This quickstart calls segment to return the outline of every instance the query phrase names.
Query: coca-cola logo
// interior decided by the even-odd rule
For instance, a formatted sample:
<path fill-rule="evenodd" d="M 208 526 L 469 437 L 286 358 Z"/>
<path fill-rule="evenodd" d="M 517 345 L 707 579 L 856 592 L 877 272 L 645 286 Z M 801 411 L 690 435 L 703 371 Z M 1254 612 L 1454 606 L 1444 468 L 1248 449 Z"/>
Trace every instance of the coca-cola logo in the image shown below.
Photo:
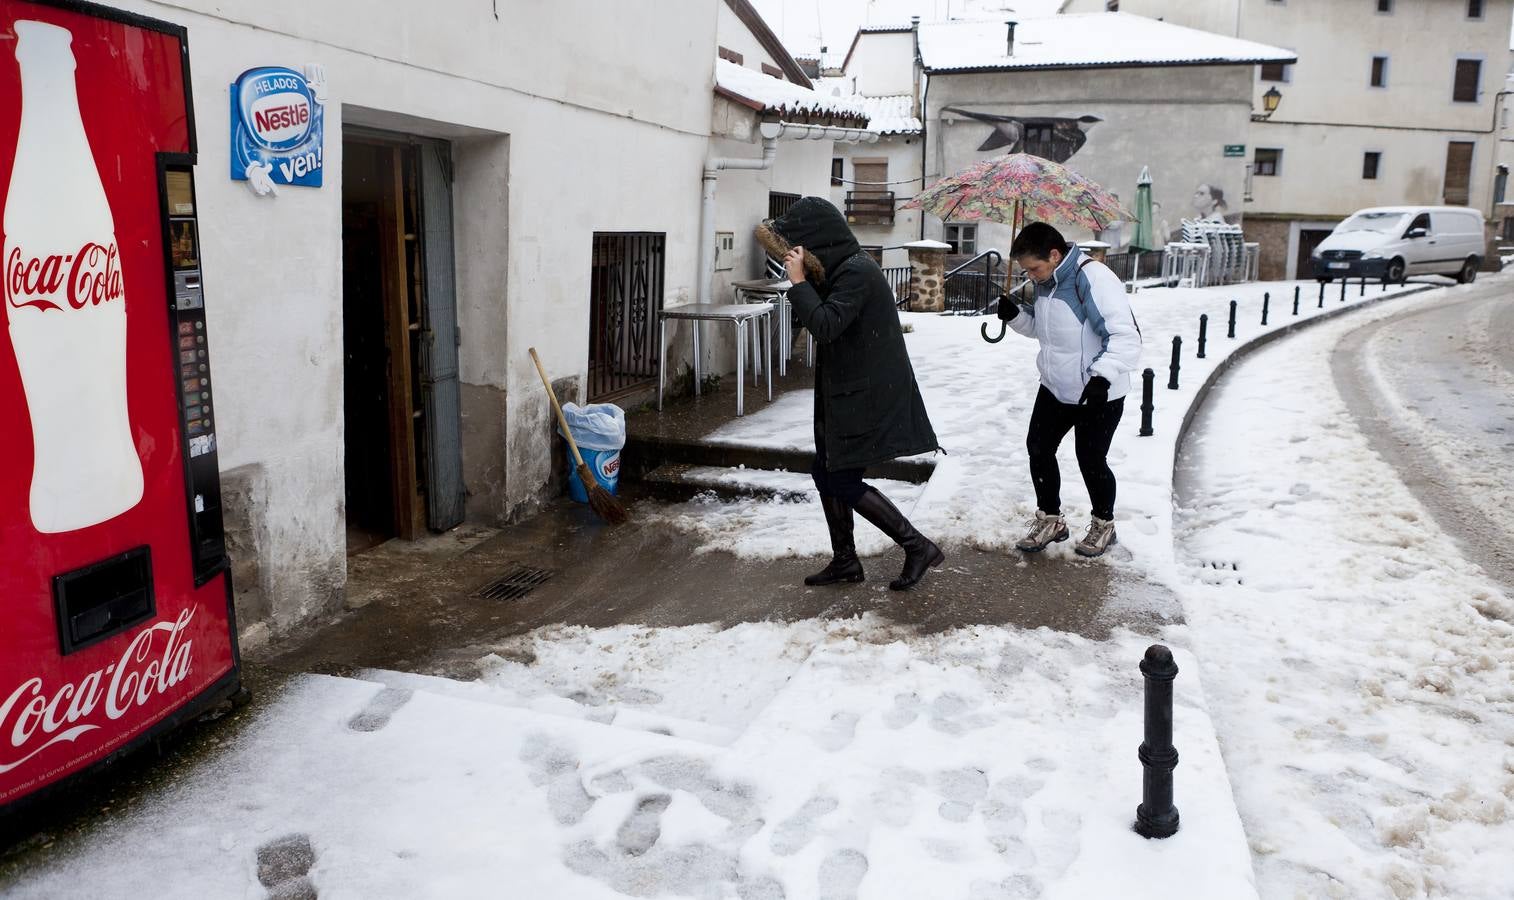
<path fill-rule="evenodd" d="M 192 641 L 182 639 L 197 609 L 193 607 L 183 610 L 174 621 L 161 621 L 137 633 L 118 660 L 75 681 L 49 688 L 40 676 L 24 681 L 0 705 L 0 775 L 17 768 L 51 746 L 72 741 L 102 726 L 97 722 L 85 721 L 101 708 L 107 720 L 115 721 L 187 679 L 192 667 Z M 163 634 L 161 653 L 154 649 Z"/>
<path fill-rule="evenodd" d="M 61 309 L 65 305 L 76 310 L 120 299 L 124 294 L 118 246 L 113 241 L 109 244 L 86 243 L 73 253 L 39 257 L 26 255 L 19 246 L 11 247 L 6 256 L 4 274 L 4 290 L 7 302 L 12 308 Z"/>

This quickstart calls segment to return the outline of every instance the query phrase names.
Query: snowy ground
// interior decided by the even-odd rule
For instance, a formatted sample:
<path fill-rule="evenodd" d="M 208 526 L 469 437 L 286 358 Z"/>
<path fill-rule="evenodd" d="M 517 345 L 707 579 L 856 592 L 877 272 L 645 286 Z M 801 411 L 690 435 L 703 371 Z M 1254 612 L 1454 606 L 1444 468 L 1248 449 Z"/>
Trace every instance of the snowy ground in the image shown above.
<path fill-rule="evenodd" d="M 303 679 L 226 755 L 13 886 L 13 897 L 259 897 L 258 849 L 282 842 L 308 845 L 314 863 L 304 875 L 323 898 L 595 898 L 670 896 L 709 898 L 931 898 L 1254 897 L 1244 842 L 1195 680 L 1181 675 L 1176 718 L 1184 743 L 1182 814 L 1202 824 L 1161 843 L 1142 839 L 1128 829 L 1139 797 L 1140 686 L 1131 673 L 1146 643 L 1129 635 L 1102 643 L 1062 634 L 984 628 L 921 638 L 866 620 L 652 630 L 553 628 L 501 648 L 492 671 L 481 683 L 464 683 L 393 673 L 366 673 L 374 682 L 311 676 Z"/>
<path fill-rule="evenodd" d="M 1083 563 L 1058 546 L 1053 559 L 1169 584 L 1182 598 L 1189 622 L 1162 632 L 1177 654 L 1178 802 L 1185 828 L 1168 841 L 1144 841 L 1128 830 L 1139 795 L 1140 683 L 1134 667 L 1151 638 L 1121 629 L 1102 642 L 1053 631 L 979 627 L 923 636 L 873 618 L 678 628 L 546 628 L 496 648 L 471 683 L 386 672 L 299 679 L 236 747 L 9 885 L 15 897 L 265 897 L 258 866 L 278 897 L 308 885 L 328 898 L 502 896 L 573 898 L 680 896 L 747 900 L 1090 897 L 1239 898 L 1263 896 L 1507 896 L 1513 779 L 1510 604 L 1436 530 L 1362 446 L 1313 361 L 1346 324 L 1288 339 L 1233 380 L 1254 404 L 1230 403 L 1193 488 L 1209 497 L 1198 511 L 1172 512 L 1173 439 L 1197 387 L 1235 342 L 1224 338 L 1225 301 L 1241 299 L 1241 340 L 1258 335 L 1261 293 L 1274 293 L 1273 326 L 1291 321 L 1292 286 L 1254 285 L 1223 291 L 1146 291 L 1136 301 L 1150 365 L 1159 370 L 1155 438 L 1137 438 L 1138 398 L 1130 401 L 1113 456 L 1121 481 L 1121 548 L 1107 560 Z M 981 320 L 910 315 L 909 347 L 946 456 L 925 487 L 886 486 L 945 545 L 1007 549 L 1031 507 L 1022 436 L 1035 388 L 1034 343 L 1014 335 L 991 347 L 975 335 Z M 822 515 L 811 503 L 745 501 L 672 506 L 665 520 L 700 535 L 708 547 L 760 558 L 813 553 L 825 545 Z M 731 437 L 800 446 L 808 439 L 808 396 L 800 395 L 732 426 Z M 1185 352 L 1181 391 L 1164 388 L 1172 334 L 1191 345 L 1199 312 L 1211 314 L 1209 360 Z M 1087 514 L 1069 445 L 1063 471 L 1067 505 Z M 302 863 L 273 872 L 283 837 Z"/>
<path fill-rule="evenodd" d="M 1177 544 L 1186 575 L 1182 593 L 1191 650 L 1197 655 L 1264 896 L 1507 898 L 1514 859 L 1514 606 L 1487 574 L 1465 559 L 1353 424 L 1331 378 L 1330 354 L 1346 332 L 1396 311 L 1390 307 L 1327 325 L 1262 351 L 1235 370 L 1199 419 L 1180 486 Z M 1404 372 L 1417 371 L 1391 337 L 1377 349 Z M 1483 424 L 1510 423 L 1509 410 L 1490 401 L 1476 412 Z M 1449 467 L 1467 462 L 1455 449 L 1431 449 Z M 1410 420 L 1433 411 L 1392 408 L 1381 414 Z M 1489 384 L 1507 384 L 1508 372 L 1487 369 Z M 1468 289 L 1451 289 L 1429 299 L 1443 303 Z"/>

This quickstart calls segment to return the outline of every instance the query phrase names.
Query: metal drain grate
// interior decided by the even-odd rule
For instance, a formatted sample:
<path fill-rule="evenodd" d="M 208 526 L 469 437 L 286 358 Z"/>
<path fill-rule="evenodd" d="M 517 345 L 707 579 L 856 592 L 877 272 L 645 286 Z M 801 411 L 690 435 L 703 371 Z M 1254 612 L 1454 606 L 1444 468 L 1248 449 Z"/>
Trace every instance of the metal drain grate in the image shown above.
<path fill-rule="evenodd" d="M 518 565 L 506 572 L 499 578 L 487 584 L 475 592 L 475 596 L 491 600 L 512 601 L 521 599 L 552 578 L 555 572 Z"/>

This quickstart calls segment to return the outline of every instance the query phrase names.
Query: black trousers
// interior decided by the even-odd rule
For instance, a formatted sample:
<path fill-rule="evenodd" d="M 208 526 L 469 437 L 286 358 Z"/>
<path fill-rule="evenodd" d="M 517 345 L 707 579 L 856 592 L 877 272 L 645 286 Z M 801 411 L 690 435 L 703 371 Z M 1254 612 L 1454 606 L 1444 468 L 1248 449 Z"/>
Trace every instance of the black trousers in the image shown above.
<path fill-rule="evenodd" d="M 840 498 L 849 506 L 854 506 L 868 488 L 863 479 L 865 468 L 856 468 L 827 471 L 824 446 L 822 442 L 817 444 L 816 453 L 811 473 L 820 495 Z"/>
<path fill-rule="evenodd" d="M 1059 402 L 1046 387 L 1041 386 L 1033 408 L 1026 443 L 1038 508 L 1049 515 L 1061 515 L 1060 496 L 1061 478 L 1056 456 L 1059 445 L 1069 430 L 1074 430 L 1076 455 L 1085 484 L 1091 499 L 1093 516 L 1112 521 L 1116 496 L 1116 481 L 1106 458 L 1123 411 L 1124 397 L 1098 405 L 1070 405 Z"/>

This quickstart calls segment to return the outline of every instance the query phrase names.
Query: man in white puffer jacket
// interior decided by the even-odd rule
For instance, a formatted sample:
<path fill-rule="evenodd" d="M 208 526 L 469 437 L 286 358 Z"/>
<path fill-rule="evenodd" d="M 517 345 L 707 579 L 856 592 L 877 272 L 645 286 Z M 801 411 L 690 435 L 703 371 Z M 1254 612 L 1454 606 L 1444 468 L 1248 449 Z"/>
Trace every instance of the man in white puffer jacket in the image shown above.
<path fill-rule="evenodd" d="M 1106 459 L 1141 352 L 1141 339 L 1123 283 L 1106 265 L 1091 259 L 1048 224 L 1035 221 L 1024 228 L 1011 246 L 1011 256 L 1034 282 L 1034 302 L 1023 305 L 1001 295 L 998 316 L 1019 333 L 1039 340 L 1038 367 L 1041 383 L 1028 428 L 1027 447 L 1038 509 L 1027 535 L 1016 544 L 1020 551 L 1037 552 L 1070 536 L 1060 505 L 1060 473 L 1056 458 L 1058 446 L 1069 430 L 1074 431 L 1077 460 L 1092 503 L 1092 521 L 1075 549 L 1080 556 L 1099 557 L 1116 539 L 1114 520 L 1116 481 Z"/>

